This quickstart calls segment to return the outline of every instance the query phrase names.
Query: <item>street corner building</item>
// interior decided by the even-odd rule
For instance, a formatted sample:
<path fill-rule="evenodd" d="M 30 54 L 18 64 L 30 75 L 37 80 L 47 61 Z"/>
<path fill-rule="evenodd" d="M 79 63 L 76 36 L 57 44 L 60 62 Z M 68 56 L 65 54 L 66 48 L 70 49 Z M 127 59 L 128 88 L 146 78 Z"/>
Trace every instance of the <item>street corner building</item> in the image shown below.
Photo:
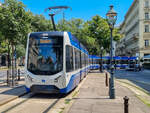
<path fill-rule="evenodd" d="M 139 58 L 143 58 L 145 56 L 150 55 L 150 0 L 134 0 L 132 4 L 128 10 L 124 18 L 124 20 L 122 24 L 120 26 L 120 33 L 123 34 L 123 38 L 116 44 L 116 55 L 121 56 L 139 56 Z"/>

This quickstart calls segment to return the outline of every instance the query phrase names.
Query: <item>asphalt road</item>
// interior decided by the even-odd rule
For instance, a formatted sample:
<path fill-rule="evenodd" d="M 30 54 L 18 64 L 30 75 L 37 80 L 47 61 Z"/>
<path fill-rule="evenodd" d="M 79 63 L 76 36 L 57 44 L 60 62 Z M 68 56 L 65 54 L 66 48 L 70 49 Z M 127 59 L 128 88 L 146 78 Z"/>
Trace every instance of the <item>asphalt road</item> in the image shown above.
<path fill-rule="evenodd" d="M 121 70 L 116 70 L 115 73 L 115 77 L 118 79 L 126 79 L 132 82 L 138 86 L 139 86 L 149 92 L 150 92 L 150 70 L 146 70 L 138 72 L 131 71 Z"/>

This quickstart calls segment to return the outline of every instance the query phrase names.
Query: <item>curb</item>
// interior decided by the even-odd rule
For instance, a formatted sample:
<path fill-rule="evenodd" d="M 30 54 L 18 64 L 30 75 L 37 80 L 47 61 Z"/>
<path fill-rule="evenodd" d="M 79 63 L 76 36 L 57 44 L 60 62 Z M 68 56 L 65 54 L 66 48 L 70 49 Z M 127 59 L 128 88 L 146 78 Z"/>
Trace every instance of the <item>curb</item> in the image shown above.
<path fill-rule="evenodd" d="M 141 83 L 146 85 L 150 85 L 150 83 L 149 83 L 142 81 L 135 80 L 131 80 L 131 81 Z"/>
<path fill-rule="evenodd" d="M 126 87 L 128 88 L 127 86 L 133 87 L 140 91 L 141 91 L 149 96 L 150 96 L 150 93 L 144 89 L 131 82 L 128 80 L 124 81 L 122 80 L 114 79 L 117 81 L 127 85 Z M 139 81 L 133 80 L 131 81 L 137 82 Z M 141 82 L 140 81 L 140 83 L 141 83 Z M 129 88 L 129 89 L 130 89 L 131 88 Z"/>
<path fill-rule="evenodd" d="M 127 88 L 135 94 L 135 98 L 136 96 L 137 98 L 138 99 L 143 103 L 149 107 L 150 107 L 150 93 L 148 92 L 144 89 L 131 82 L 127 80 L 126 81 L 118 80 L 116 79 L 117 82 L 121 85 Z M 136 89 L 137 91 L 138 92 L 135 91 Z"/>

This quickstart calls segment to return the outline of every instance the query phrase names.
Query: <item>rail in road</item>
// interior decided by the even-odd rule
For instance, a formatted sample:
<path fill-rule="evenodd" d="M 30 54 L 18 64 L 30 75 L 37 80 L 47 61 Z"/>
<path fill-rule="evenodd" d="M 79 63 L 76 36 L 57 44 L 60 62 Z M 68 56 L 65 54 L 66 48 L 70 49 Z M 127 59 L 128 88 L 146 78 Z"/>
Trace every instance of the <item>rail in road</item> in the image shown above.
<path fill-rule="evenodd" d="M 43 113 L 56 112 L 57 110 L 57 113 L 62 112 L 62 111 L 67 105 L 74 96 L 78 94 L 79 89 L 82 85 L 86 79 L 87 78 L 83 79 L 81 83 L 71 92 L 65 95 L 59 94 L 39 94 L 29 93 L 23 96 L 8 102 L 9 103 L 3 104 L 5 105 L 0 106 L 0 113 Z"/>
<path fill-rule="evenodd" d="M 71 99 L 75 97 L 78 94 L 79 90 L 79 89 L 85 81 L 86 79 L 87 78 L 83 79 L 81 83 L 75 89 L 69 93 L 65 95 L 59 94 L 39 94 L 29 93 L 23 96 L 13 100 L 1 106 L 0 107 L 0 113 L 46 113 L 53 112 L 57 113 L 62 112 L 63 109 L 67 107 Z"/>
<path fill-rule="evenodd" d="M 37 113 L 42 112 L 40 113 L 45 113 L 49 112 L 52 107 L 56 104 L 57 104 L 60 99 L 61 99 L 62 95 L 58 94 L 59 95 L 53 94 L 40 94 L 28 93 L 28 94 L 22 97 L 8 103 L 0 107 L 0 112 L 3 113 L 24 113 L 22 112 L 31 113 Z"/>

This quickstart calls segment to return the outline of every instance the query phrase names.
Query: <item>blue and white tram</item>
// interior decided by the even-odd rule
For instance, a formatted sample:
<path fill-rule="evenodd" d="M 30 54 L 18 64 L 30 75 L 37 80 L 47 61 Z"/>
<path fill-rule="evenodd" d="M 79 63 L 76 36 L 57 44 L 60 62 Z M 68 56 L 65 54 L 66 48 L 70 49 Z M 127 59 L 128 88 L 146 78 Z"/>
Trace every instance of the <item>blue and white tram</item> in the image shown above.
<path fill-rule="evenodd" d="M 129 70 L 134 70 L 135 71 L 139 68 L 138 57 L 134 56 L 133 57 L 129 57 L 128 65 L 126 69 Z"/>
<path fill-rule="evenodd" d="M 74 89 L 79 83 L 87 74 L 90 68 L 89 61 L 88 52 L 82 44 L 77 40 L 75 36 L 74 36 L 69 32 L 61 32 L 55 31 L 57 32 L 40 32 L 30 33 L 28 37 L 26 53 L 25 67 L 26 71 L 27 74 L 25 75 L 26 89 L 27 91 L 31 91 L 37 93 L 67 93 Z"/>
<path fill-rule="evenodd" d="M 90 66 L 90 70 L 96 70 L 100 68 L 100 63 L 99 65 L 100 61 L 100 57 L 99 57 L 95 55 L 90 55 L 89 57 L 91 61 L 90 63 L 91 65 Z"/>
<path fill-rule="evenodd" d="M 122 56 L 121 59 L 120 64 L 121 62 L 121 67 L 119 68 L 123 69 L 126 69 L 128 65 L 128 63 L 129 57 L 125 56 Z"/>

